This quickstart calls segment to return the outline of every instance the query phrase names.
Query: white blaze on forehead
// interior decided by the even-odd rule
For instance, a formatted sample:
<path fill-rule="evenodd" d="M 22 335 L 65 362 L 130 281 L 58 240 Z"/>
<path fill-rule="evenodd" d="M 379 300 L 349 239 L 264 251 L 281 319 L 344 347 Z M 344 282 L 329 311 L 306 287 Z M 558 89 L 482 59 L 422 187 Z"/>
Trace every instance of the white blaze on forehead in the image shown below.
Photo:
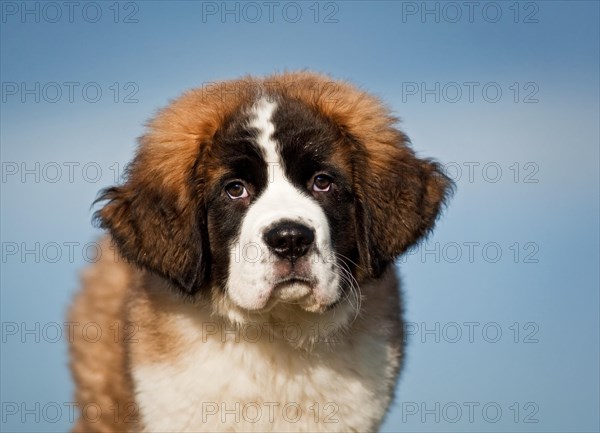
<path fill-rule="evenodd" d="M 275 102 L 262 98 L 255 105 L 253 111 L 254 116 L 250 122 L 250 126 L 258 130 L 256 141 L 263 153 L 264 159 L 267 165 L 268 174 L 267 178 L 268 184 L 274 183 L 278 180 L 284 180 L 285 176 L 283 170 L 282 160 L 277 150 L 277 142 L 272 138 L 275 131 L 275 126 L 271 119 L 278 105 Z"/>
<path fill-rule="evenodd" d="M 237 241 L 230 256 L 228 287 L 229 296 L 238 306 L 249 309 L 259 309 L 265 307 L 276 284 L 273 267 L 273 261 L 267 246 L 262 238 L 265 229 L 283 220 L 289 220 L 301 223 L 313 229 L 315 233 L 315 246 L 309 253 L 311 271 L 316 281 L 314 292 L 315 297 L 324 304 L 334 303 L 339 297 L 339 276 L 333 270 L 331 259 L 332 252 L 328 221 L 322 208 L 308 193 L 293 185 L 285 175 L 277 143 L 273 137 L 275 130 L 272 118 L 277 106 L 275 102 L 262 98 L 255 104 L 249 125 L 258 131 L 256 142 L 262 151 L 269 170 L 266 188 L 250 206 L 243 220 Z"/>
<path fill-rule="evenodd" d="M 276 149 L 276 143 L 271 139 L 275 131 L 275 127 L 272 121 L 272 116 L 277 106 L 275 103 L 264 98 L 261 98 L 256 104 L 253 110 L 254 117 L 250 122 L 250 126 L 257 129 L 259 133 L 257 137 L 257 143 L 264 153 L 265 161 L 269 164 L 280 164 L 280 159 Z"/>

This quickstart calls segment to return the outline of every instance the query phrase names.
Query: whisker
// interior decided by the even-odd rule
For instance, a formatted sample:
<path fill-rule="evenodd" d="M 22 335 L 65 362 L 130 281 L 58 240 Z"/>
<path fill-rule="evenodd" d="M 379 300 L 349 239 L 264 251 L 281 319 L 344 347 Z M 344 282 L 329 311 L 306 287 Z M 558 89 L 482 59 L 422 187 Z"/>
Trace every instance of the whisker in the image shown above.
<path fill-rule="evenodd" d="M 351 263 L 357 267 L 358 268 L 366 272 L 366 269 L 358 264 L 348 257 L 338 252 L 334 252 L 335 255 L 345 260 L 342 261 L 347 261 Z"/>
<path fill-rule="evenodd" d="M 342 282 L 346 283 L 349 289 L 349 293 L 346 294 L 346 299 L 348 299 L 352 306 L 355 311 L 353 322 L 357 319 L 360 313 L 362 305 L 362 295 L 360 290 L 360 286 L 355 278 L 352 274 L 347 268 L 343 260 L 340 260 L 341 263 L 333 263 L 335 268 L 338 272 L 335 273 L 341 278 Z M 350 299 L 351 294 L 354 298 L 356 303 L 353 303 Z"/>

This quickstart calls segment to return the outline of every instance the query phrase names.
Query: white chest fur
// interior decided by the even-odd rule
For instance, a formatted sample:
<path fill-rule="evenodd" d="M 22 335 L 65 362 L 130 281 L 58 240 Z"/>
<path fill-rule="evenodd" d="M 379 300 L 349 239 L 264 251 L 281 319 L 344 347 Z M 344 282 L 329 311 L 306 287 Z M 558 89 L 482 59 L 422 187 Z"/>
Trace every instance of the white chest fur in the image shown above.
<path fill-rule="evenodd" d="M 272 337 L 258 328 L 251 333 L 214 332 L 213 323 L 184 314 L 174 316 L 171 323 L 184 333 L 184 350 L 172 360 L 132 366 L 137 405 L 145 428 L 149 432 L 170 431 L 192 432 L 207 431 L 242 431 L 246 432 L 283 431 L 372 431 L 377 428 L 389 404 L 398 364 L 398 350 L 377 332 L 351 331 L 341 343 L 319 345 L 310 352 L 292 347 L 289 343 Z"/>

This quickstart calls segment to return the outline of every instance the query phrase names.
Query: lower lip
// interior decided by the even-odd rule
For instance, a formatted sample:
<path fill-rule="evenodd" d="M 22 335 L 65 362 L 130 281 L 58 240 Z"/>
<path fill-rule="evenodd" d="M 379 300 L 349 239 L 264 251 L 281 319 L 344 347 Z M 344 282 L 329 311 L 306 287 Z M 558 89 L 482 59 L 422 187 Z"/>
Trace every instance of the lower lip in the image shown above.
<path fill-rule="evenodd" d="M 312 290 L 312 285 L 306 280 L 292 279 L 294 280 L 289 280 L 283 281 L 275 285 L 273 291 L 274 299 L 292 301 L 296 302 L 309 296 Z"/>
<path fill-rule="evenodd" d="M 295 279 L 286 279 L 278 282 L 274 284 L 275 289 L 279 288 L 279 287 L 297 284 L 305 285 L 310 286 L 312 285 L 310 280 L 306 279 L 299 279 L 293 278 Z"/>

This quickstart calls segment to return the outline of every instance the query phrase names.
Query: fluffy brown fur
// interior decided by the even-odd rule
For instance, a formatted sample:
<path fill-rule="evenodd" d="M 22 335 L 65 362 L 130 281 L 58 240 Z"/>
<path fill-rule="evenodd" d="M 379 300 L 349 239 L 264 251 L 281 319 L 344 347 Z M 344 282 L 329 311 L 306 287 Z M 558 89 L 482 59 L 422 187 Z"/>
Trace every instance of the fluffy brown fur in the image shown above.
<path fill-rule="evenodd" d="M 266 92 L 298 100 L 330 119 L 352 149 L 351 156 L 360 260 L 356 277 L 360 284 L 380 280 L 381 291 L 371 290 L 362 316 L 347 333 L 362 327 L 372 329 L 384 325 L 386 338 L 401 336 L 400 322 L 392 317 L 387 321 L 375 313 L 386 303 L 397 303 L 397 283 L 384 272 L 397 256 L 427 233 L 433 225 L 450 185 L 434 162 L 416 158 L 404 135 L 395 128 L 396 120 L 378 99 L 346 83 L 308 72 L 275 75 L 262 79 L 250 77 L 216 84 L 187 92 L 164 109 L 149 123 L 147 133 L 141 138 L 136 156 L 129 168 L 126 184 L 106 190 L 100 198 L 107 202 L 97 215 L 101 226 L 107 228 L 119 252 L 114 251 L 106 240 L 103 244 L 104 256 L 84 273 L 82 291 L 77 297 L 70 313 L 70 321 L 81 323 L 94 322 L 101 326 L 104 334 L 99 342 L 89 342 L 79 337 L 71 345 L 72 365 L 80 407 L 91 404 L 101 406 L 102 417 L 91 423 L 88 417 L 81 417 L 74 431 L 137 431 L 143 428 L 138 422 L 130 374 L 132 365 L 175 357 L 180 347 L 177 330 L 171 328 L 170 313 L 182 307 L 171 289 L 175 287 L 191 297 L 210 291 L 214 299 L 203 302 L 224 302 L 210 286 L 210 266 L 202 256 L 208 249 L 206 221 L 203 212 L 203 191 L 219 171 L 219 162 L 203 157 L 210 148 L 212 138 L 228 116 L 252 102 L 258 94 Z M 127 323 L 134 323 L 135 331 L 127 335 Z M 118 324 L 120 331 L 116 336 L 112 329 Z M 399 341 L 395 346 L 399 356 L 401 345 Z"/>

